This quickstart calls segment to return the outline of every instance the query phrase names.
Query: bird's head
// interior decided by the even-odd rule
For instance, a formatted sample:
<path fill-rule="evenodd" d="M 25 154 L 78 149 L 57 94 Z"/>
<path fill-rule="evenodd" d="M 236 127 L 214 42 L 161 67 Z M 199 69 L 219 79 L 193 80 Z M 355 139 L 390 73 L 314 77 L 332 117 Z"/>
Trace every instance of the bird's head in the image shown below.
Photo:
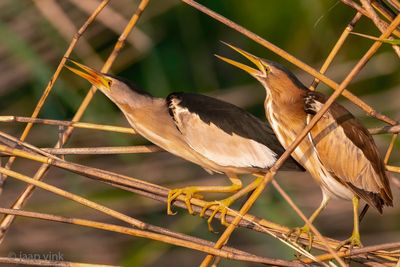
<path fill-rule="evenodd" d="M 220 59 L 245 71 L 255 78 L 264 86 L 268 93 L 283 95 L 281 94 L 287 95 L 291 93 L 301 92 L 302 90 L 307 89 L 298 79 L 293 73 L 281 65 L 272 61 L 260 58 L 249 53 L 228 43 L 223 43 L 225 44 L 245 57 L 249 60 L 256 65 L 257 69 L 227 58 L 217 55 L 216 56 Z M 301 91 L 298 91 L 299 88 Z"/>
<path fill-rule="evenodd" d="M 76 74 L 90 82 L 91 84 L 97 88 L 115 103 L 117 104 L 123 104 L 133 98 L 135 97 L 132 93 L 136 88 L 132 85 L 127 82 L 122 81 L 122 79 L 116 77 L 109 74 L 102 73 L 84 65 L 68 58 L 68 62 L 73 64 L 74 66 L 65 65 L 66 69 L 67 68 Z"/>

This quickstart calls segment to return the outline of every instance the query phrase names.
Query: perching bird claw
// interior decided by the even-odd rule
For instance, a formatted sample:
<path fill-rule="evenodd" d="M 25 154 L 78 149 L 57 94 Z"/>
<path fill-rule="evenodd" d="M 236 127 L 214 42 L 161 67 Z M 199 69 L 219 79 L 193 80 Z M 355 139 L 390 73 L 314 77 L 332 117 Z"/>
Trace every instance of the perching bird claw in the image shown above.
<path fill-rule="evenodd" d="M 302 226 L 304 227 L 297 227 L 290 230 L 287 234 L 287 238 L 290 239 L 293 234 L 294 238 L 294 242 L 297 243 L 302 234 L 306 234 L 308 236 L 308 240 L 309 242 L 307 246 L 307 250 L 310 251 L 312 248 L 313 241 L 314 239 L 314 235 L 311 231 L 309 227 L 306 225 Z"/>
<path fill-rule="evenodd" d="M 208 228 L 210 232 L 215 232 L 211 224 L 216 214 L 219 212 L 221 213 L 221 219 L 220 217 L 221 224 L 225 226 L 229 226 L 229 225 L 226 221 L 226 215 L 229 207 L 234 201 L 235 200 L 231 198 L 227 198 L 222 200 L 209 202 L 204 206 L 200 214 L 200 217 L 204 217 L 205 214 L 207 210 L 214 206 L 215 206 L 212 213 L 208 219 L 207 221 L 208 225 Z"/>
<path fill-rule="evenodd" d="M 171 208 L 171 205 L 173 201 L 177 199 L 180 195 L 185 194 L 185 203 L 188 210 L 189 214 L 193 214 L 194 212 L 192 208 L 191 202 L 190 202 L 192 198 L 197 198 L 202 200 L 203 196 L 199 194 L 195 194 L 199 191 L 196 187 L 185 187 L 183 188 L 173 189 L 169 191 L 167 201 L 167 214 L 170 215 L 174 215 L 178 212 L 173 212 Z"/>
<path fill-rule="evenodd" d="M 361 242 L 359 233 L 353 233 L 351 237 L 341 242 L 336 249 L 338 251 L 342 248 L 343 248 L 348 245 L 349 246 L 348 249 L 351 250 L 355 247 L 359 247 L 359 248 L 363 247 L 362 243 Z"/>

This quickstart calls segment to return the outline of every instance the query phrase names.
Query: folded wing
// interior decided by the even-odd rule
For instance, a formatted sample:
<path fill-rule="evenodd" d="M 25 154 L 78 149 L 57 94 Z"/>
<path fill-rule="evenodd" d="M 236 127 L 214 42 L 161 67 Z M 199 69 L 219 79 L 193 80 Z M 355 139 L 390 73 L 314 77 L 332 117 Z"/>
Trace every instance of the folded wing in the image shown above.
<path fill-rule="evenodd" d="M 362 124 L 349 112 L 341 105 L 334 103 L 328 111 L 312 130 L 312 138 L 319 157 L 325 167 L 342 183 L 349 187 L 352 191 L 371 205 L 375 207 L 381 212 L 383 205 L 392 205 L 392 196 L 388 180 L 382 160 L 372 137 Z M 306 111 L 312 114 L 316 113 L 326 101 L 326 96 L 315 92 L 311 92 L 306 99 Z"/>
<path fill-rule="evenodd" d="M 192 149 L 218 164 L 223 166 L 246 167 L 258 168 L 264 170 L 270 168 L 284 151 L 272 130 L 268 125 L 252 115 L 236 106 L 213 98 L 202 95 L 189 93 L 173 93 L 167 97 L 167 101 L 171 115 L 174 119 L 176 126 Z M 286 165 L 286 169 L 298 169 L 302 168 L 292 159 L 289 159 Z"/>

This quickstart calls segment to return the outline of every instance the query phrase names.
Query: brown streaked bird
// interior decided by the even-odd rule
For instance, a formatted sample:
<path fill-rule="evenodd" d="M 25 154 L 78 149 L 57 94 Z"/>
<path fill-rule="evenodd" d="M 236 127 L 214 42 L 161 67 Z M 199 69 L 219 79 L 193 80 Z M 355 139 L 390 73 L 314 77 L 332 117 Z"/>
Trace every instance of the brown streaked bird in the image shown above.
<path fill-rule="evenodd" d="M 309 219 L 312 223 L 326 206 L 330 198 L 334 197 L 353 201 L 354 225 L 351 237 L 341 243 L 338 249 L 344 245 L 357 246 L 362 246 L 360 239 L 358 211 L 360 197 L 369 205 L 375 207 L 381 214 L 384 206 L 393 206 L 393 199 L 390 186 L 383 161 L 379 154 L 377 147 L 372 137 L 367 130 L 351 113 L 338 103 L 334 103 L 294 151 L 292 155 L 313 177 L 321 187 L 323 195 L 322 203 Z M 222 60 L 245 71 L 258 80 L 266 90 L 266 98 L 264 104 L 267 118 L 282 145 L 286 148 L 291 144 L 307 124 L 308 115 L 313 115 L 317 113 L 328 98 L 321 93 L 312 91 L 305 87 L 292 72 L 277 63 L 257 57 L 232 45 L 226 44 L 231 48 L 238 52 L 256 65 L 258 70 L 233 60 L 218 56 Z M 307 226 L 295 229 L 298 236 L 302 233 L 308 233 L 312 239 L 310 230 Z"/>
<path fill-rule="evenodd" d="M 218 211 L 222 211 L 221 222 L 226 225 L 225 217 L 228 207 L 236 200 L 254 189 L 262 179 L 258 178 L 242 190 L 242 182 L 236 175 L 249 173 L 257 177 L 262 176 L 284 151 L 269 125 L 235 105 L 210 97 L 198 94 L 188 93 L 171 93 L 166 99 L 154 97 L 139 89 L 128 80 L 108 74 L 101 73 L 74 61 L 68 60 L 78 67 L 66 66 L 70 70 L 87 80 L 96 87 L 118 106 L 123 113 L 134 130 L 148 140 L 169 152 L 201 166 L 208 171 L 226 174 L 233 184 L 229 186 L 193 186 L 170 190 L 168 197 L 168 214 L 172 214 L 171 204 L 179 195 L 184 194 L 189 213 L 194 213 L 189 200 L 194 196 L 198 196 L 197 192 L 219 192 L 223 193 L 236 192 L 228 198 L 218 201 L 208 202 L 201 212 L 201 216 L 212 206 L 217 206 L 208 220 L 209 229 L 212 230 L 211 221 Z M 284 170 L 305 170 L 291 158 L 285 163 Z"/>

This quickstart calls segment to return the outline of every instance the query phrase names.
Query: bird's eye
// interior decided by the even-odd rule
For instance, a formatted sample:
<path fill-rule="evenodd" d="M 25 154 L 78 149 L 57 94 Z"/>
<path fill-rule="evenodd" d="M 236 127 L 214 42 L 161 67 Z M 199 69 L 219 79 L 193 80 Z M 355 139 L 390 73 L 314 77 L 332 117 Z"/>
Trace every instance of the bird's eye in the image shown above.
<path fill-rule="evenodd" d="M 107 82 L 109 87 L 111 87 L 112 83 L 111 79 L 110 81 L 109 79 L 108 82 Z"/>
<path fill-rule="evenodd" d="M 269 66 L 265 66 L 266 73 L 269 74 L 271 72 L 271 68 Z"/>

